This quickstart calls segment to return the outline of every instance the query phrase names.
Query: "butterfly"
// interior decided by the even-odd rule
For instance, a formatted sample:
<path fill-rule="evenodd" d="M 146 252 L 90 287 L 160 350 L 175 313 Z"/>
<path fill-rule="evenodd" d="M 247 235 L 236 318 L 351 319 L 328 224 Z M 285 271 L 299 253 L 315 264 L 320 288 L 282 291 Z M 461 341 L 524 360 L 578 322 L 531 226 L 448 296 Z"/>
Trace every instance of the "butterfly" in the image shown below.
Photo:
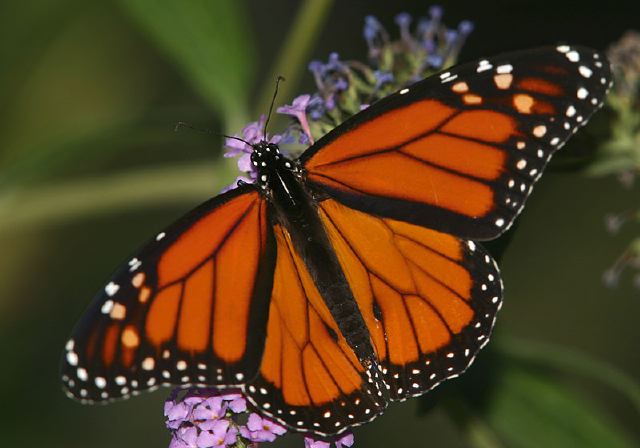
<path fill-rule="evenodd" d="M 462 374 L 488 340 L 504 295 L 498 265 L 477 241 L 494 239 L 510 228 L 551 156 L 601 107 L 612 78 L 607 60 L 592 49 L 562 45 L 512 53 L 456 67 L 413 84 L 377 102 L 342 123 L 293 160 L 281 153 L 277 145 L 263 141 L 254 145 L 251 160 L 258 172 L 257 180 L 210 199 L 151 239 L 114 274 L 90 305 L 65 346 L 62 362 L 62 379 L 67 395 L 86 403 L 112 401 L 165 385 L 202 385 L 240 388 L 251 404 L 263 414 L 296 431 L 322 436 L 331 436 L 381 416 L 388 404 L 423 394 L 445 380 Z"/>

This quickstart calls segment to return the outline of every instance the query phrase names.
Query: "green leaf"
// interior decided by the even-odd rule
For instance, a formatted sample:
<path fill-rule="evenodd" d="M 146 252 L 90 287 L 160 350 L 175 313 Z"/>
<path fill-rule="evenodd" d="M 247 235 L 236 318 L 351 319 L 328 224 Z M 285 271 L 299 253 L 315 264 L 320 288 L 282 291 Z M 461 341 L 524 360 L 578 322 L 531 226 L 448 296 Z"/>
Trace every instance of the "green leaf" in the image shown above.
<path fill-rule="evenodd" d="M 171 203 L 194 205 L 209 198 L 233 179 L 224 163 L 211 163 L 200 161 L 195 163 L 173 166 L 131 170 L 115 174 L 107 174 L 101 177 L 91 177 L 56 183 L 48 183 L 45 194 L 40 186 L 6 189 L 0 193 L 0 232 L 7 229 L 56 224 L 72 220 L 77 221 L 82 218 L 142 207 L 150 207 L 160 204 L 164 206 Z"/>
<path fill-rule="evenodd" d="M 504 337 L 495 341 L 493 346 L 503 357 L 548 369 L 553 369 L 569 374 L 582 376 L 608 386 L 622 395 L 627 397 L 640 415 L 640 384 L 624 372 L 617 368 L 586 354 L 576 350 L 542 342 L 510 337 Z"/>
<path fill-rule="evenodd" d="M 485 411 L 485 418 L 489 426 L 493 428 L 507 446 L 527 448 L 552 447 L 571 447 L 592 448 L 605 447 L 611 448 L 622 447 L 629 447 L 633 445 L 626 434 L 606 415 L 590 402 L 551 377 L 524 367 L 513 365 L 505 369 L 501 377 L 501 384 Z"/>
<path fill-rule="evenodd" d="M 227 129 L 237 129 L 247 121 L 248 101 L 254 66 L 254 46 L 248 34 L 251 28 L 248 24 L 243 9 L 244 2 L 233 0 L 192 0 L 177 2 L 169 2 L 157 0 L 120 0 L 123 9 L 168 57 L 172 59 L 179 69 L 196 90 L 221 116 L 225 117 Z"/>
<path fill-rule="evenodd" d="M 599 160 L 590 165 L 586 170 L 586 174 L 590 176 L 594 176 L 598 177 L 613 174 L 627 170 L 632 169 L 636 166 L 635 161 L 630 157 L 621 155 L 616 157 L 610 156 Z"/>

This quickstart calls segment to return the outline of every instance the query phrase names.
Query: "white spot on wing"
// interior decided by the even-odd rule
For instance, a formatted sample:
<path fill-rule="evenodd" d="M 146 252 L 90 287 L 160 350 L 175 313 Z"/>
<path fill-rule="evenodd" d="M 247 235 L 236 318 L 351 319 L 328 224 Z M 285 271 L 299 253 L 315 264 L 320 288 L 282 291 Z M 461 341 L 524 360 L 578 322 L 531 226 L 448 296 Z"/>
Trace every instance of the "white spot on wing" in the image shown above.
<path fill-rule="evenodd" d="M 580 59 L 579 53 L 575 51 L 571 51 L 567 53 L 566 52 L 566 56 L 569 61 L 574 62 L 578 62 Z"/>
<path fill-rule="evenodd" d="M 109 300 L 105 301 L 101 308 L 101 312 L 104 314 L 109 314 L 112 310 L 114 306 L 114 304 L 113 300 Z"/>
<path fill-rule="evenodd" d="M 66 359 L 69 365 L 74 366 L 76 366 L 78 363 L 78 356 L 75 352 L 71 351 L 69 351 L 66 355 Z"/>
<path fill-rule="evenodd" d="M 592 75 L 592 70 L 585 66 L 580 66 L 579 68 L 579 72 L 582 76 L 586 78 L 590 78 Z"/>
<path fill-rule="evenodd" d="M 583 87 L 580 87 L 577 92 L 577 96 L 579 99 L 583 99 L 587 98 L 588 94 L 588 90 Z"/>
<path fill-rule="evenodd" d="M 120 286 L 112 281 L 105 286 L 105 292 L 108 296 L 112 296 L 117 293 L 117 292 L 120 288 Z"/>

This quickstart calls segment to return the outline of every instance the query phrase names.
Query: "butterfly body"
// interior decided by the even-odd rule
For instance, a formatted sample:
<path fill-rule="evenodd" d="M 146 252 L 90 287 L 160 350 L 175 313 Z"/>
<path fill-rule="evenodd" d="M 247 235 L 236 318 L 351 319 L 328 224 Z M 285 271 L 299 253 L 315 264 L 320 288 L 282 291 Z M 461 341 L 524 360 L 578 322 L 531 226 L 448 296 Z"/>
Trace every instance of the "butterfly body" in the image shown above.
<path fill-rule="evenodd" d="M 332 248 L 324 227 L 318 215 L 317 198 L 319 194 L 308 190 L 304 181 L 304 173 L 297 162 L 283 157 L 277 144 L 262 141 L 253 146 L 252 161 L 258 172 L 258 184 L 261 192 L 273 209 L 273 225 L 281 226 L 300 256 L 340 330 L 360 361 L 369 364 L 374 360 L 373 348 L 370 342 L 370 336 L 355 299 L 336 256 Z"/>
<path fill-rule="evenodd" d="M 373 104 L 328 133 L 294 161 L 281 155 L 277 146 L 263 141 L 254 144 L 251 160 L 257 172 L 256 184 L 244 184 L 208 201 L 152 238 L 100 291 L 66 343 L 62 363 L 62 380 L 68 396 L 89 403 L 125 398 L 160 385 L 238 387 L 260 412 L 292 429 L 320 436 L 332 436 L 382 415 L 388 403 L 422 395 L 442 382 L 464 372 L 487 342 L 502 302 L 502 284 L 497 264 L 476 241 L 495 239 L 513 223 L 551 156 L 600 108 L 612 80 L 609 65 L 601 55 L 587 48 L 562 45 L 512 53 L 456 67 L 405 88 Z"/>

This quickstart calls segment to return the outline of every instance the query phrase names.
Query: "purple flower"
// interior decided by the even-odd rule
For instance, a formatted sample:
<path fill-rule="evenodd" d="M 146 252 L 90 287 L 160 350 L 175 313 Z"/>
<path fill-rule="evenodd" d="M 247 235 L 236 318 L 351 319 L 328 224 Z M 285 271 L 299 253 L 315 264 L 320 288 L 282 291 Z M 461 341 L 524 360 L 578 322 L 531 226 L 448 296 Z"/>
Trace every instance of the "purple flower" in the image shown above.
<path fill-rule="evenodd" d="M 171 429 L 176 429 L 187 419 L 189 415 L 190 409 L 187 405 L 181 402 L 179 403 L 175 403 L 172 401 L 166 401 L 164 407 L 164 414 L 167 419 L 167 426 Z"/>
<path fill-rule="evenodd" d="M 308 140 L 313 144 L 313 139 L 307 118 L 307 109 L 311 101 L 311 95 L 307 94 L 298 96 L 294 99 L 291 105 L 286 105 L 278 108 L 277 112 L 281 114 L 291 115 L 297 119 L 302 129 Z"/>
<path fill-rule="evenodd" d="M 243 396 L 239 393 L 232 393 L 230 394 L 222 395 L 222 399 L 229 402 L 228 408 L 234 413 L 244 413 L 247 409 L 246 401 Z"/>
<path fill-rule="evenodd" d="M 311 99 L 307 108 L 310 116 L 312 120 L 316 121 L 320 119 L 326 112 L 323 99 L 317 94 L 316 94 L 311 97 Z"/>
<path fill-rule="evenodd" d="M 322 102 L 323 113 L 334 110 L 341 94 L 351 88 L 350 79 L 352 72 L 348 64 L 340 60 L 338 53 L 330 53 L 327 64 L 319 61 L 313 61 L 309 64 L 309 68 L 313 75 L 319 92 L 310 99 L 306 109 L 310 111 L 311 118 L 315 120 L 319 119 L 317 102 L 319 97 Z"/>
<path fill-rule="evenodd" d="M 331 444 L 330 442 L 319 440 L 315 440 L 309 437 L 305 437 L 304 440 L 305 448 L 330 448 Z M 334 441 L 335 447 L 338 448 L 347 447 L 351 447 L 354 443 L 354 438 L 353 434 L 349 433 Z"/>
<path fill-rule="evenodd" d="M 249 417 L 246 427 L 241 427 L 240 432 L 243 437 L 253 442 L 273 442 L 277 437 L 286 433 L 286 429 L 283 427 L 267 419 L 262 418 L 258 414 L 252 413 Z"/>
<path fill-rule="evenodd" d="M 317 440 L 308 437 L 304 437 L 304 442 L 305 448 L 328 448 L 330 447 L 330 443 L 325 441 Z"/>
<path fill-rule="evenodd" d="M 210 389 L 191 389 L 184 392 L 180 389 L 176 389 L 165 403 L 165 415 L 167 419 L 167 426 L 173 435 L 169 448 L 205 448 L 231 446 L 236 444 L 239 433 L 239 423 L 234 420 L 235 416 L 244 414 L 247 408 L 246 400 L 236 389 L 222 393 L 215 388 Z"/>
<path fill-rule="evenodd" d="M 209 429 L 211 430 L 203 431 L 198 435 L 197 442 L 199 448 L 222 447 L 235 444 L 237 440 L 238 430 L 234 427 L 230 427 L 230 422 L 226 420 L 219 420 Z"/>
<path fill-rule="evenodd" d="M 439 5 L 432 5 L 429 9 L 429 14 L 434 21 L 440 21 L 443 15 L 443 8 Z"/>
<path fill-rule="evenodd" d="M 198 434 L 198 430 L 194 427 L 184 427 L 177 430 L 172 441 L 172 445 L 176 447 L 185 448 L 199 448 L 197 444 Z M 176 441 L 174 445 L 174 440 Z"/>
<path fill-rule="evenodd" d="M 394 82 L 394 77 L 393 73 L 386 71 L 375 70 L 374 75 L 376 79 L 376 89 L 380 89 L 383 85 Z"/>
<path fill-rule="evenodd" d="M 474 27 L 474 26 L 473 22 L 466 20 L 461 22 L 458 26 L 458 29 L 459 33 L 465 36 L 469 34 L 473 31 Z"/>
<path fill-rule="evenodd" d="M 376 57 L 380 51 L 381 47 L 389 42 L 389 37 L 385 29 L 376 17 L 370 15 L 365 17 L 365 24 L 363 34 L 366 42 L 369 48 L 370 56 Z"/>
<path fill-rule="evenodd" d="M 348 433 L 341 438 L 336 441 L 335 443 L 337 448 L 347 447 L 351 447 L 354 443 L 354 437 L 352 433 Z"/>
<path fill-rule="evenodd" d="M 214 397 L 208 398 L 199 404 L 193 409 L 192 418 L 201 429 L 210 429 L 211 424 L 224 417 L 226 413 L 227 405 L 219 395 Z"/>
<path fill-rule="evenodd" d="M 412 19 L 411 15 L 405 12 L 399 14 L 395 17 L 395 21 L 400 29 L 400 36 L 402 40 L 407 44 L 411 45 L 415 42 L 410 32 L 410 26 Z"/>

